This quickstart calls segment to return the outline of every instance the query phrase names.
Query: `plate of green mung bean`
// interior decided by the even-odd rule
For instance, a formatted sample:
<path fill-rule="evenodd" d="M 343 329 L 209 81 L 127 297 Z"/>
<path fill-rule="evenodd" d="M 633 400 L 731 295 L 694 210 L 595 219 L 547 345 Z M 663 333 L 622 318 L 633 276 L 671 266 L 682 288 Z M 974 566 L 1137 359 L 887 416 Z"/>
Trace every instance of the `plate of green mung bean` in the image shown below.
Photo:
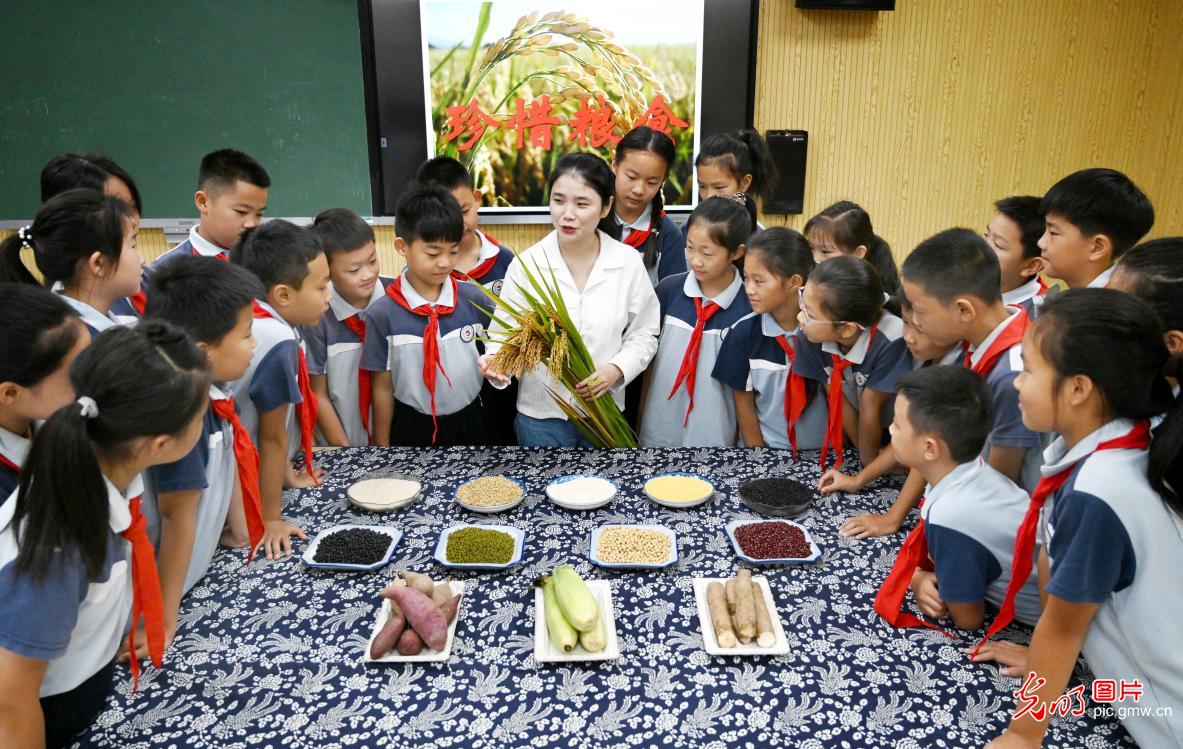
<path fill-rule="evenodd" d="M 507 569 L 520 563 L 523 553 L 525 532 L 521 529 L 505 525 L 471 525 L 466 524 L 448 527 L 441 534 L 434 553 L 434 559 L 443 566 L 454 569 L 495 570 Z"/>

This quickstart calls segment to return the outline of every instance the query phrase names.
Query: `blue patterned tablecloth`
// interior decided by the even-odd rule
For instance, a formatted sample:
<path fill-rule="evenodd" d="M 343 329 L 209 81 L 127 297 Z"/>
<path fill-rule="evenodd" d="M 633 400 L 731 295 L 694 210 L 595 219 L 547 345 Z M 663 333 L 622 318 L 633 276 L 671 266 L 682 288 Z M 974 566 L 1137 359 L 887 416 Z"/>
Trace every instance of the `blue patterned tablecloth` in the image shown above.
<path fill-rule="evenodd" d="M 738 568 L 723 526 L 732 519 L 754 517 L 738 500 L 737 486 L 753 478 L 779 474 L 817 482 L 816 452 L 795 465 L 784 452 L 760 449 L 704 449 L 605 451 L 510 449 L 411 450 L 359 448 L 321 454 L 327 476 L 323 488 L 287 493 L 285 514 L 310 532 L 347 522 L 394 525 L 406 532 L 389 566 L 373 573 L 328 573 L 304 569 L 298 552 L 288 559 L 244 565 L 242 551 L 220 551 L 208 575 L 183 601 L 178 632 L 161 672 L 149 667 L 133 697 L 126 668 L 118 670 L 119 688 L 80 746 L 133 748 L 148 747 L 709 747 L 978 747 L 1007 724 L 1018 680 L 1000 676 L 996 666 L 969 664 L 960 644 L 932 631 L 892 630 L 871 610 L 874 593 L 890 567 L 903 534 L 860 542 L 840 538 L 836 528 L 853 513 L 885 509 L 896 489 L 882 482 L 862 494 L 825 497 L 801 520 L 825 551 L 817 564 L 765 568 L 792 651 L 784 657 L 718 658 L 704 653 L 691 578 L 730 575 Z M 458 575 L 468 581 L 451 659 L 445 663 L 366 666 L 359 661 L 379 604 L 377 592 L 401 568 L 443 573 L 430 558 L 442 528 L 461 522 L 499 522 L 521 527 L 528 534 L 523 562 L 507 573 Z M 533 659 L 534 605 L 530 581 L 561 562 L 572 562 L 585 577 L 611 580 L 622 658 L 607 663 L 539 666 Z M 618 573 L 593 568 L 587 558 L 590 533 L 598 524 L 660 522 L 678 533 L 681 560 L 666 571 Z M 344 494 L 351 482 L 381 468 L 396 468 L 425 478 L 425 500 L 405 510 L 383 516 L 349 506 Z M 524 478 L 530 495 L 518 508 L 491 518 L 471 514 L 451 502 L 457 484 L 491 472 Z M 610 506 L 578 514 L 551 505 L 542 492 L 547 481 L 572 472 L 591 472 L 616 480 L 622 491 Z M 643 499 L 644 479 L 671 469 L 698 472 L 714 482 L 720 493 L 706 506 L 675 512 Z M 1045 747 L 1134 746 L 1118 722 L 1089 715 L 1054 722 Z M 1024 642 L 1030 634 L 1015 627 L 1004 634 Z"/>

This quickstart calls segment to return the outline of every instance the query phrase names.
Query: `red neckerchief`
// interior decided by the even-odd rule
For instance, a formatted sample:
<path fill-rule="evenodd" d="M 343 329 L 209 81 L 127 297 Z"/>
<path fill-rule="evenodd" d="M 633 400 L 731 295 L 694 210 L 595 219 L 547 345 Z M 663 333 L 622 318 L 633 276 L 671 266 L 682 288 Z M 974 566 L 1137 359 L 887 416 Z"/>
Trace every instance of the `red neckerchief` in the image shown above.
<path fill-rule="evenodd" d="M 21 472 L 21 467 L 16 464 L 5 456 L 0 453 L 0 467 L 3 467 L 19 475 Z"/>
<path fill-rule="evenodd" d="M 706 323 L 722 308 L 716 302 L 708 301 L 704 304 L 701 297 L 694 297 L 693 301 L 696 313 L 696 323 L 684 352 L 683 358 L 673 386 L 666 400 L 672 399 L 684 381 L 689 398 L 689 402 L 684 421 L 684 428 L 688 423 L 690 414 L 694 407 L 694 395 L 697 370 L 702 338 Z"/>
<path fill-rule="evenodd" d="M 312 388 L 304 351 L 297 343 L 298 361 L 297 382 L 302 401 L 296 407 L 301 436 L 301 447 L 305 456 L 306 472 L 320 485 L 314 474 L 312 442 L 317 419 L 318 401 Z M 257 319 L 274 319 L 274 315 L 256 301 L 253 305 L 253 317 Z"/>
<path fill-rule="evenodd" d="M 880 588 L 874 601 L 874 608 L 877 613 L 895 628 L 914 627 L 921 626 L 933 629 L 951 638 L 952 636 L 938 625 L 924 620 L 902 609 L 913 576 L 917 569 L 933 570 L 929 559 L 926 538 L 925 522 L 922 517 L 917 525 L 908 536 L 898 553 L 892 568 Z M 921 508 L 924 502 L 922 498 Z"/>
<path fill-rule="evenodd" d="M 499 252 L 480 262 L 467 272 L 453 270 L 451 276 L 458 281 L 479 281 L 487 275 L 494 267 L 499 257 Z M 499 247 L 500 243 L 494 238 L 486 233 L 478 230 L 478 233 L 491 243 Z"/>
<path fill-rule="evenodd" d="M 1044 296 L 1049 289 L 1049 285 L 1045 282 L 1041 275 L 1036 275 L 1035 280 L 1037 281 L 1038 289 L 1036 296 Z"/>
<path fill-rule="evenodd" d="M 826 461 L 831 445 L 837 453 L 834 469 L 840 467 L 844 462 L 843 439 L 843 402 L 844 398 L 842 390 L 843 371 L 853 363 L 844 357 L 837 354 L 832 354 L 832 370 L 827 394 L 828 404 L 827 426 L 820 455 L 820 465 L 823 473 L 826 469 Z M 864 356 L 869 355 L 877 330 L 877 320 L 868 330 L 866 350 Z"/>
<path fill-rule="evenodd" d="M 987 632 L 973 652 L 973 657 L 989 639 L 1013 620 L 1015 597 L 1026 581 L 1031 571 L 1039 515 L 1047 499 L 1065 484 L 1075 467 L 1097 452 L 1114 449 L 1130 449 L 1145 450 L 1150 444 L 1151 440 L 1149 420 L 1143 420 L 1135 423 L 1132 429 L 1124 435 L 1098 444 L 1092 451 L 1056 473 L 1043 476 L 1039 481 L 1032 495 L 1031 501 L 1017 533 L 1012 562 L 1012 573 L 1002 605 Z"/>
<path fill-rule="evenodd" d="M 805 380 L 794 372 L 796 337 L 790 345 L 788 334 L 774 337 L 776 341 L 785 354 L 787 367 L 784 403 L 784 412 L 787 424 L 787 431 L 794 461 L 798 458 L 795 425 L 804 409 L 806 399 Z"/>
<path fill-rule="evenodd" d="M 146 291 L 142 289 L 134 295 L 127 298 L 129 302 L 142 318 L 146 307 L 147 299 Z M 224 250 L 220 250 L 217 254 L 212 256 L 227 262 L 229 261 L 228 252 Z M 202 256 L 195 246 L 191 245 L 191 254 L 195 256 Z"/>
<path fill-rule="evenodd" d="M 651 217 L 651 221 L 649 226 L 646 230 L 632 229 L 629 234 L 623 241 L 626 244 L 639 250 L 655 231 L 660 221 L 665 217 L 666 213 L 662 211 L 655 217 Z"/>
<path fill-rule="evenodd" d="M 387 287 L 386 292 L 397 304 L 414 314 L 428 318 L 423 334 L 423 364 L 422 377 L 430 395 L 431 413 L 433 421 L 433 433 L 432 444 L 434 444 L 438 433 L 437 415 L 435 402 L 436 382 L 436 372 L 438 368 L 451 388 L 451 383 L 439 354 L 439 316 L 451 314 L 459 297 L 458 282 L 453 278 L 448 278 L 452 286 L 453 306 L 424 304 L 412 308 L 401 291 L 401 275 Z"/>
<path fill-rule="evenodd" d="M 140 509 L 141 497 L 137 496 L 130 501 L 131 524 L 121 535 L 132 544 L 131 568 L 133 592 L 132 617 L 129 639 L 129 664 L 133 679 L 133 694 L 138 687 L 140 667 L 135 651 L 135 637 L 139 621 L 143 617 L 151 660 L 158 669 L 162 667 L 165 640 L 163 602 L 154 549 L 148 535 L 146 520 Z"/>
<path fill-rule="evenodd" d="M 259 478 L 259 455 L 255 445 L 249 434 L 241 422 L 234 405 L 234 398 L 230 397 L 225 399 L 211 399 L 210 406 L 215 415 L 230 424 L 233 434 L 233 453 L 235 458 L 250 542 L 247 561 L 249 563 L 264 534 L 264 523 L 261 505 Z"/>
<path fill-rule="evenodd" d="M 359 367 L 358 372 L 358 384 L 359 392 L 358 401 L 362 423 L 367 435 L 367 440 L 369 443 L 370 427 L 370 414 L 372 395 L 372 390 L 371 386 L 372 380 L 371 372 Z M 359 313 L 355 314 L 341 321 L 363 344 L 366 336 L 366 326 Z"/>
<path fill-rule="evenodd" d="M 1005 327 L 984 352 L 976 365 L 972 365 L 972 355 L 968 348 L 968 341 L 963 342 L 963 348 L 966 352 L 964 364 L 974 372 L 985 377 L 990 373 L 1001 356 L 1011 348 L 1021 342 L 1025 333 L 1030 325 L 1030 319 L 1024 307 L 1018 307 L 1018 312 L 1009 319 Z"/>

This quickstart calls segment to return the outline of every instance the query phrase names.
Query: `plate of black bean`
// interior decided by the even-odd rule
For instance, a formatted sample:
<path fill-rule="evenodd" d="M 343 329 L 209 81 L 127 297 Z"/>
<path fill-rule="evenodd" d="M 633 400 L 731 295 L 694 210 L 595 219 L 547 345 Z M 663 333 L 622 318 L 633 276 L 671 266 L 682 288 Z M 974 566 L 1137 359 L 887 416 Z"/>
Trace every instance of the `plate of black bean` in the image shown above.
<path fill-rule="evenodd" d="M 314 537 L 302 556 L 305 565 L 312 568 L 353 571 L 375 570 L 389 563 L 395 547 L 403 535 L 398 528 L 352 524 L 333 526 L 322 531 Z"/>

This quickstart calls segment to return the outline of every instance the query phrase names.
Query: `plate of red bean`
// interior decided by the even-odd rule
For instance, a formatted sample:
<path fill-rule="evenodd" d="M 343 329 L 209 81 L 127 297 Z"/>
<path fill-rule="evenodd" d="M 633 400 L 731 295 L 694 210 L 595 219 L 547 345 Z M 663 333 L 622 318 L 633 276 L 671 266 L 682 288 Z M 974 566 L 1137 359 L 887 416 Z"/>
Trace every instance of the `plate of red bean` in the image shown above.
<path fill-rule="evenodd" d="M 816 561 L 821 555 L 821 550 L 807 529 L 794 521 L 779 519 L 762 521 L 740 520 L 733 521 L 725 527 L 736 554 L 739 558 L 752 564 L 763 565 L 808 563 Z"/>

